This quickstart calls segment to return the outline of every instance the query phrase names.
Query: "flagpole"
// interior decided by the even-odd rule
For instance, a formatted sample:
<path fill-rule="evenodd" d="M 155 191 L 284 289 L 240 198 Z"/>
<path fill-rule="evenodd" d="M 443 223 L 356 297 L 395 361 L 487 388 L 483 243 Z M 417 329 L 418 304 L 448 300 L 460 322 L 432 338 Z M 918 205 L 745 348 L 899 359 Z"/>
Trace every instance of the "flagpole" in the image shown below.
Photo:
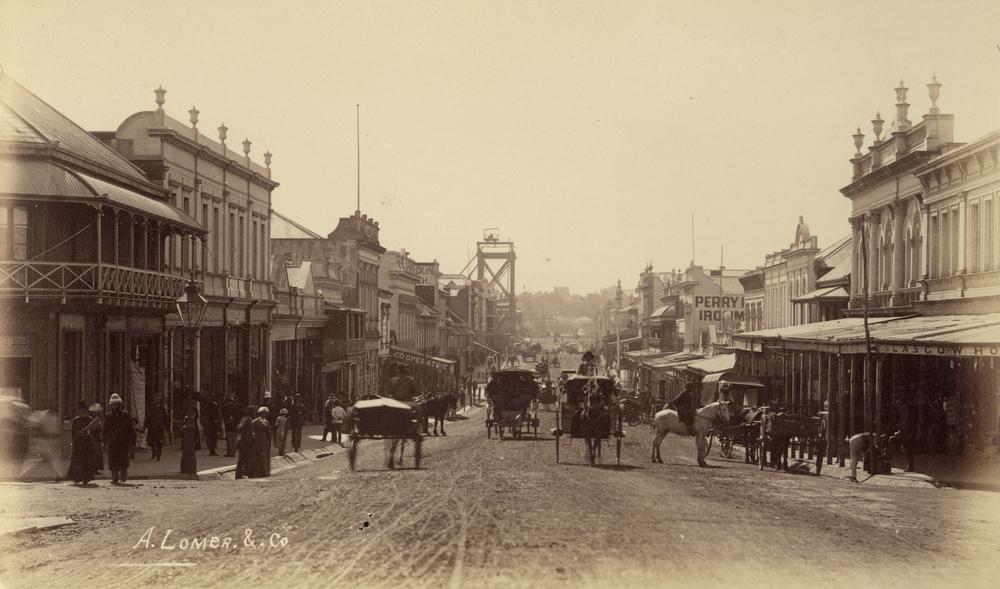
<path fill-rule="evenodd" d="M 360 211 L 360 180 L 361 176 L 360 171 L 360 105 L 356 103 L 356 136 L 357 158 L 357 210 Z"/>

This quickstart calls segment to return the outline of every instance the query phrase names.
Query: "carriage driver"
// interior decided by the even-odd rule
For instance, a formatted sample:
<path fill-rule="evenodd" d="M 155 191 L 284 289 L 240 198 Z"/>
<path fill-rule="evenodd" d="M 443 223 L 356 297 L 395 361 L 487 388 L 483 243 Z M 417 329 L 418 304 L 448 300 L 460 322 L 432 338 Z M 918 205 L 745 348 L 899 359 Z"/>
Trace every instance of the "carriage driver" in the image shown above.
<path fill-rule="evenodd" d="M 577 370 L 577 374 L 583 376 L 597 376 L 597 369 L 595 356 L 592 351 L 588 350 L 583 355 Z"/>
<path fill-rule="evenodd" d="M 398 401 L 412 404 L 414 400 L 419 394 L 418 387 L 414 379 L 408 375 L 407 368 L 403 365 L 397 365 L 395 370 L 396 374 L 389 380 L 387 385 L 389 397 Z"/>
<path fill-rule="evenodd" d="M 695 388 L 693 383 L 689 382 L 685 384 L 682 392 L 675 397 L 670 403 L 678 413 L 679 419 L 688 426 L 689 429 L 693 427 L 694 423 L 695 407 L 694 390 Z"/>

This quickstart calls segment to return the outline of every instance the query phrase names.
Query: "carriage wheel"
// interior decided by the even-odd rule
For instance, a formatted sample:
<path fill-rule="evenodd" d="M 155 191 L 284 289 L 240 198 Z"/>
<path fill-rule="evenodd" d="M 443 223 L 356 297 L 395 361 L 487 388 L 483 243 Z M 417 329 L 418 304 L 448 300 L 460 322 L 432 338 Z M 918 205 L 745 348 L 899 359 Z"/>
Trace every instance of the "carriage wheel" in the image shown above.
<path fill-rule="evenodd" d="M 356 461 L 358 449 L 358 440 L 352 437 L 351 438 L 348 443 L 347 452 L 350 471 L 354 471 L 356 467 Z"/>
<path fill-rule="evenodd" d="M 621 436 L 617 436 L 616 443 L 616 461 L 617 465 L 621 466 L 621 457 L 623 445 L 623 440 Z"/>
<path fill-rule="evenodd" d="M 706 437 L 705 457 L 707 457 L 713 445 L 713 441 L 715 436 L 715 432 L 710 432 Z"/>
<path fill-rule="evenodd" d="M 555 437 L 556 457 L 556 461 L 557 465 L 559 463 L 560 455 L 560 435 L 556 433 Z"/>
<path fill-rule="evenodd" d="M 725 437 L 720 437 L 720 451 L 723 457 L 727 458 L 731 458 L 733 449 L 734 443 L 733 439 L 727 436 Z"/>
<path fill-rule="evenodd" d="M 414 469 L 420 469 L 421 465 L 422 445 L 422 437 L 417 437 L 413 439 L 414 445 Z"/>

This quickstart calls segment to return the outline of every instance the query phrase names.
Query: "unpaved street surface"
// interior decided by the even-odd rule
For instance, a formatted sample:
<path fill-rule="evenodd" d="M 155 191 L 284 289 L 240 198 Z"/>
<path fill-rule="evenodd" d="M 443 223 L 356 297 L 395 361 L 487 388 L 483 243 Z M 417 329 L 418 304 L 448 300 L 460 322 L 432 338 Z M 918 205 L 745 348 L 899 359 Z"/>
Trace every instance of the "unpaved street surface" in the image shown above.
<path fill-rule="evenodd" d="M 664 465 L 649 464 L 649 427 L 629 428 L 622 468 L 614 466 L 614 446 L 605 447 L 602 467 L 585 467 L 581 442 L 563 448 L 564 464 L 556 464 L 554 442 L 548 435 L 553 413 L 544 413 L 539 441 L 486 439 L 482 409 L 448 425 L 449 437 L 426 441 L 422 470 L 385 470 L 382 442 L 362 442 L 358 472 L 349 472 L 343 452 L 261 481 L 143 481 L 134 487 L 81 489 L 65 484 L 2 485 L 4 516 L 67 516 L 78 522 L 70 527 L 0 537 L 0 579 L 6 587 L 50 587 L 61 581 L 81 587 L 158 586 L 239 587 L 713 587 L 717 586 L 860 587 L 996 587 L 993 570 L 1000 559 L 1000 494 L 957 490 L 863 487 L 827 478 L 761 471 L 712 451 L 709 469 L 695 466 L 693 440 L 668 437 L 663 446 Z"/>

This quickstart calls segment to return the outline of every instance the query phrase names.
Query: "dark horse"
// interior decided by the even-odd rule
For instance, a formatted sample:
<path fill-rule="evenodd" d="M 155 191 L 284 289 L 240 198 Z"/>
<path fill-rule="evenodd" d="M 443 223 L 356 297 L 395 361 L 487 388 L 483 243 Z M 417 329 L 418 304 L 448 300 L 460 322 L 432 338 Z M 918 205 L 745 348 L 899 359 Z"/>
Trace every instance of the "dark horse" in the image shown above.
<path fill-rule="evenodd" d="M 435 396 L 424 397 L 416 403 L 419 421 L 422 425 L 424 435 L 430 435 L 429 426 L 430 417 L 434 419 L 434 426 L 433 435 L 437 436 L 439 426 L 441 431 L 440 435 L 447 436 L 444 426 L 446 416 L 450 410 L 454 410 L 457 405 L 457 397 L 452 393 L 446 393 Z"/>

